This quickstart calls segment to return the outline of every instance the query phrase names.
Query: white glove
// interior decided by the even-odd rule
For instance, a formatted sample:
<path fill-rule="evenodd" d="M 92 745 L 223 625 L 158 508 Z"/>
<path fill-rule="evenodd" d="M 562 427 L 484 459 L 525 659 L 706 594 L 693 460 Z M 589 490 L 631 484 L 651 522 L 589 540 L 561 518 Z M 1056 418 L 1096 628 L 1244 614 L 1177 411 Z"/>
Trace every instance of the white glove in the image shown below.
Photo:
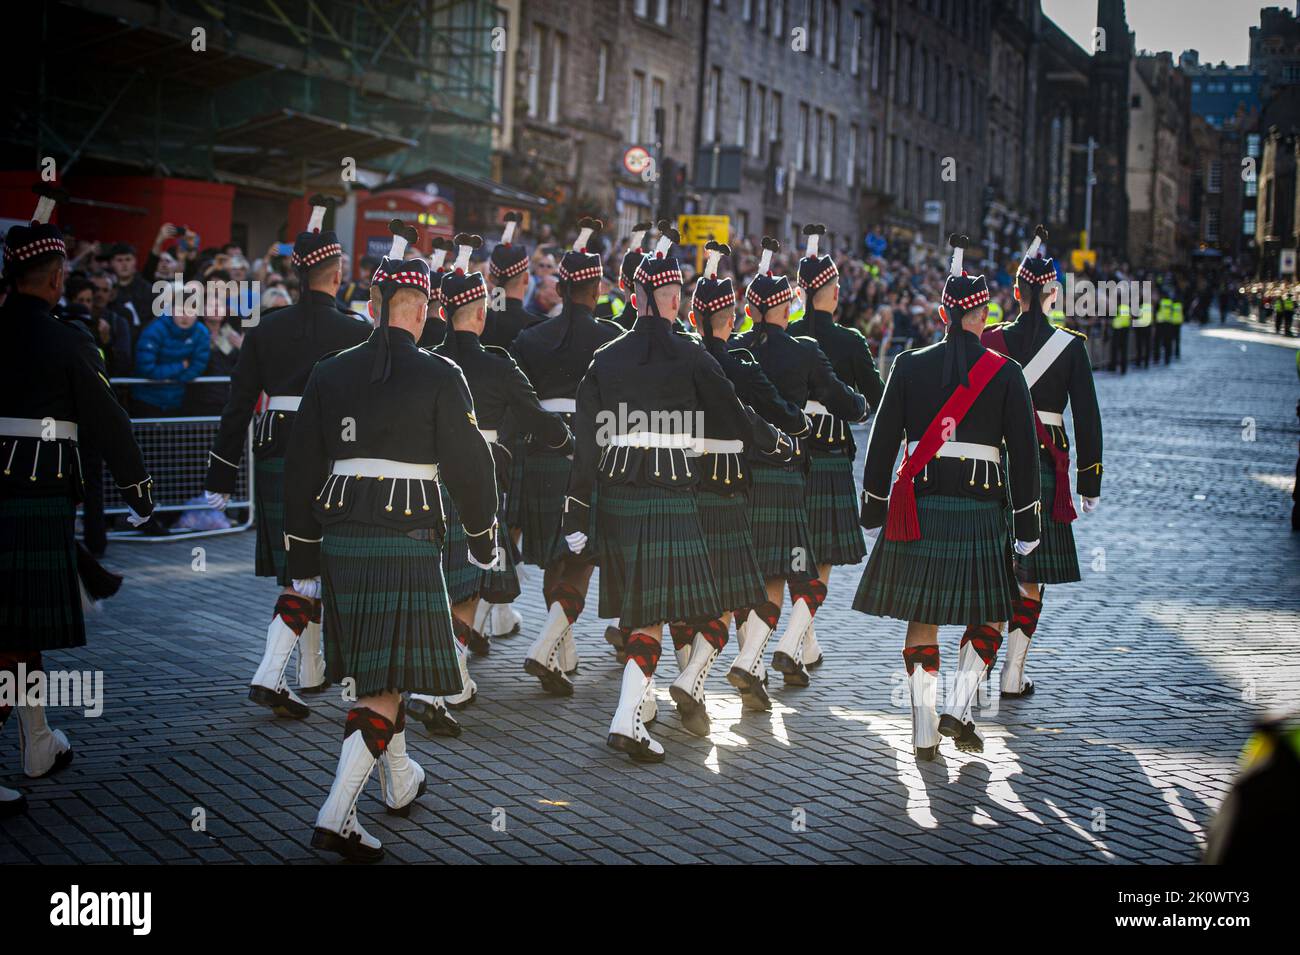
<path fill-rule="evenodd" d="M 1081 497 L 1081 509 L 1084 514 L 1090 514 L 1098 508 L 1100 501 L 1099 497 Z"/>
<path fill-rule="evenodd" d="M 140 516 L 132 509 L 128 507 L 128 514 L 127 519 L 131 526 L 137 528 L 148 522 L 149 518 Z"/>
<path fill-rule="evenodd" d="M 306 580 L 292 579 L 292 585 L 293 589 L 297 594 L 310 599 L 320 599 L 321 593 L 321 577 L 314 577 Z"/>
<path fill-rule="evenodd" d="M 566 543 L 573 554 L 581 554 L 587 543 L 587 535 L 581 532 L 575 532 L 565 536 Z"/>
<path fill-rule="evenodd" d="M 1014 549 L 1017 555 L 1023 557 L 1029 555 L 1039 545 L 1040 541 L 1036 540 L 1027 542 L 1026 541 L 1016 540 L 1014 543 Z"/>
<path fill-rule="evenodd" d="M 205 490 L 204 494 L 207 503 L 210 507 L 219 511 L 224 511 L 230 499 L 230 494 L 226 493 L 209 491 Z"/>

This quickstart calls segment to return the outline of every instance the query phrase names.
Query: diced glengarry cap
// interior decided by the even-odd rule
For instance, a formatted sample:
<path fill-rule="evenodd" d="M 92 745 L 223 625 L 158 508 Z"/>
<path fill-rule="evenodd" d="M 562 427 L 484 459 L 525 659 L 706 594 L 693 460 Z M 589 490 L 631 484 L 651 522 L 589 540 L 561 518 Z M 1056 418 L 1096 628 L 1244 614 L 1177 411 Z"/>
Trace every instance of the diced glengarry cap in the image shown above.
<path fill-rule="evenodd" d="M 721 257 L 731 255 L 730 246 L 710 240 L 706 245 L 706 259 L 704 273 L 697 281 L 692 298 L 692 308 L 702 316 L 707 316 L 736 303 L 736 297 L 731 277 L 717 278 L 718 261 Z"/>
<path fill-rule="evenodd" d="M 962 269 L 965 248 L 970 242 L 968 235 L 950 234 L 949 242 L 953 250 L 949 273 L 943 289 L 939 310 L 940 317 L 946 323 L 960 319 L 963 314 L 988 302 L 990 297 L 986 279 L 984 275 L 970 276 Z"/>
<path fill-rule="evenodd" d="M 521 217 L 518 213 L 512 212 L 505 215 L 502 239 L 493 250 L 489 259 L 489 273 L 496 281 L 503 281 L 525 272 L 528 267 L 528 253 L 524 246 L 514 241 L 514 235 Z"/>
<path fill-rule="evenodd" d="M 450 311 L 487 297 L 486 283 L 481 272 L 469 270 L 471 257 L 473 250 L 480 248 L 483 240 L 480 236 L 461 232 L 455 236 L 453 243 L 457 250 L 457 257 L 451 270 L 444 275 L 440 288 L 441 299 Z"/>
<path fill-rule="evenodd" d="M 579 232 L 572 248 L 564 254 L 559 264 L 558 277 L 563 284 L 576 284 L 600 278 L 603 274 L 603 265 L 600 256 L 590 249 L 594 248 L 594 242 L 603 228 L 603 223 L 599 220 L 584 216 L 579 222 Z"/>
<path fill-rule="evenodd" d="M 338 204 L 334 198 L 317 194 L 308 199 L 312 207 L 312 212 L 306 229 L 296 237 L 291 262 L 297 269 L 309 269 L 332 257 L 342 255 L 342 248 L 335 231 L 323 229 L 324 218 L 328 210 L 333 208 Z"/>
<path fill-rule="evenodd" d="M 628 251 L 624 255 L 620 268 L 620 275 L 626 284 L 630 285 L 635 282 L 635 274 L 642 260 L 649 250 L 645 247 L 645 238 L 654 225 L 649 221 L 636 223 L 631 233 Z"/>
<path fill-rule="evenodd" d="M 386 297 L 400 287 L 418 288 L 428 297 L 432 294 L 428 263 L 418 257 L 408 259 L 404 258 L 408 245 L 415 245 L 419 240 L 418 229 L 396 218 L 390 221 L 389 230 L 393 237 L 389 253 L 381 261 L 372 278 L 372 284 L 378 285 Z"/>
<path fill-rule="evenodd" d="M 66 249 L 61 228 L 49 221 L 57 202 L 66 200 L 67 193 L 47 183 L 40 183 L 31 188 L 37 196 L 36 208 L 29 225 L 17 225 L 10 228 L 5 236 L 4 260 L 7 274 L 21 272 L 26 264 L 42 256 L 53 254 L 66 257 Z"/>
<path fill-rule="evenodd" d="M 450 270 L 445 264 L 446 256 L 455 248 L 450 240 L 435 236 L 431 239 L 432 247 L 432 253 L 430 259 L 430 276 L 431 298 L 435 303 L 441 304 L 443 300 L 441 294 L 441 283 Z"/>
<path fill-rule="evenodd" d="M 839 275 L 837 267 L 829 254 L 820 254 L 820 241 L 826 230 L 825 224 L 809 224 L 802 229 L 806 239 L 805 256 L 800 260 L 797 277 L 798 286 L 810 292 L 816 292 L 829 283 L 837 280 Z"/>
<path fill-rule="evenodd" d="M 652 290 L 674 283 L 679 285 L 683 284 L 683 277 L 678 260 L 671 253 L 673 245 L 681 239 L 677 230 L 668 225 L 667 220 L 661 220 L 658 225 L 660 237 L 653 252 L 644 256 L 634 276 L 636 282 Z"/>
<path fill-rule="evenodd" d="M 756 307 L 761 313 L 791 300 L 793 296 L 792 288 L 786 275 L 774 275 L 771 268 L 773 255 L 780 249 L 780 243 L 769 235 L 762 238 L 762 253 L 757 274 L 746 289 L 746 303 Z"/>
<path fill-rule="evenodd" d="M 1036 227 L 1034 237 L 1029 246 L 1017 272 L 1016 279 L 1031 285 L 1045 285 L 1058 278 L 1053 260 L 1042 253 L 1042 245 L 1048 237 L 1048 232 L 1042 224 Z"/>

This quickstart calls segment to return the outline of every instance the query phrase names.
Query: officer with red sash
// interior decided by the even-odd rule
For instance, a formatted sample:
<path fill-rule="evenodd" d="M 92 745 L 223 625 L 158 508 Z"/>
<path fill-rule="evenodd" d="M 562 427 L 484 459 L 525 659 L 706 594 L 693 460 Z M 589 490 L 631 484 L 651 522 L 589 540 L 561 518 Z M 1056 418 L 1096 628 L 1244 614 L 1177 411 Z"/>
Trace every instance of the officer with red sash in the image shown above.
<path fill-rule="evenodd" d="M 981 677 L 994 662 L 1001 639 L 1000 621 L 1006 620 L 1017 592 L 1006 498 L 1010 491 L 1015 554 L 1032 552 L 1039 539 L 1038 459 L 1029 391 L 1019 365 L 979 344 L 990 298 L 985 276 L 966 276 L 961 267 L 966 236 L 949 237 L 955 251 L 938 313 L 947 326 L 945 338 L 935 345 L 901 354 L 896 360 L 869 438 L 864 478 L 862 525 L 870 531 L 886 525 L 886 534 L 874 546 L 853 603 L 859 612 L 909 621 L 904 656 L 912 702 L 913 740 L 916 757 L 929 760 L 937 754 L 940 734 L 954 739 L 959 751 L 982 752 L 983 742 L 970 714 Z M 938 628 L 950 624 L 964 625 L 956 675 L 941 718 L 935 708 L 939 666 Z M 889 480 L 902 443 L 904 455 L 891 491 Z"/>
<path fill-rule="evenodd" d="M 1002 697 L 1025 697 L 1034 691 L 1034 682 L 1024 676 L 1025 659 L 1041 613 L 1044 585 L 1079 581 L 1081 577 L 1071 524 L 1076 518 L 1070 491 L 1070 443 L 1064 428 L 1064 412 L 1068 402 L 1074 423 L 1077 464 L 1076 485 L 1085 515 L 1099 504 L 1102 463 L 1102 425 L 1084 334 L 1065 328 L 1055 328 L 1046 317 L 1060 291 L 1054 261 L 1039 254 L 1048 232 L 1040 225 L 1017 273 L 1015 295 L 1022 309 L 1015 321 L 987 328 L 982 337 L 984 346 L 1020 362 L 1031 390 L 1040 455 L 1042 536 L 1039 548 L 1022 563 L 1024 581 L 1014 599 L 1001 678 Z"/>

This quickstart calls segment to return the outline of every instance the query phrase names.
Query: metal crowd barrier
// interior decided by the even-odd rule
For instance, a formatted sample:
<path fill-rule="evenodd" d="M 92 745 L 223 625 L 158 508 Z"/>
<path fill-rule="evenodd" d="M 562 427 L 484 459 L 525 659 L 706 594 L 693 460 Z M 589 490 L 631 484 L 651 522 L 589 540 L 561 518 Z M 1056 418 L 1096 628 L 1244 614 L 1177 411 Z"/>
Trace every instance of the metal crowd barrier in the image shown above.
<path fill-rule="evenodd" d="M 212 510 L 206 503 L 191 503 L 202 495 L 208 462 L 208 453 L 219 427 L 220 416 L 179 416 L 168 417 L 131 418 L 132 428 L 143 455 L 148 473 L 152 476 L 155 513 Z M 255 521 L 253 451 L 253 426 L 250 422 L 238 478 L 225 513 L 246 509 L 247 515 L 242 522 L 226 528 L 182 530 L 159 536 L 148 535 L 136 529 L 110 531 L 109 539 L 148 542 L 165 542 L 241 532 L 252 527 Z M 104 515 L 126 515 L 128 509 L 110 472 L 103 467 Z M 110 378 L 113 387 L 135 385 L 177 383 L 173 381 L 130 377 Z M 230 376 L 202 376 L 186 384 L 230 383 Z"/>

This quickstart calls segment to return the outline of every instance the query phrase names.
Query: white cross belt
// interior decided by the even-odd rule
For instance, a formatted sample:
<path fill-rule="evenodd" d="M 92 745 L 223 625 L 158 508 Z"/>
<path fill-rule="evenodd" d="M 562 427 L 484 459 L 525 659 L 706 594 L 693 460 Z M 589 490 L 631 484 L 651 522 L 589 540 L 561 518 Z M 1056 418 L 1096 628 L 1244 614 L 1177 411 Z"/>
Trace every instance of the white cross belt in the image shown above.
<path fill-rule="evenodd" d="M 549 398 L 540 400 L 540 404 L 543 409 L 549 412 L 558 413 L 567 413 L 571 414 L 576 412 L 576 400 L 572 398 Z"/>
<path fill-rule="evenodd" d="M 1064 425 L 1064 418 L 1063 413 L 1043 411 L 1039 410 L 1037 414 L 1040 420 L 1046 425 L 1051 425 L 1061 427 Z"/>
<path fill-rule="evenodd" d="M 31 438 L 46 440 L 78 440 L 78 423 L 49 418 L 40 419 L 0 417 L 0 435 L 12 437 Z M 53 432 L 49 433 L 52 426 Z"/>
<path fill-rule="evenodd" d="M 301 396 L 270 396 L 268 400 L 267 410 L 272 411 L 287 411 L 298 412 L 301 401 Z"/>
<path fill-rule="evenodd" d="M 807 400 L 803 409 L 806 414 L 815 415 L 823 415 L 828 416 L 832 414 L 823 403 L 815 400 Z"/>
<path fill-rule="evenodd" d="M 479 429 L 479 432 L 488 443 L 498 443 L 498 431 L 494 429 Z"/>
<path fill-rule="evenodd" d="M 745 446 L 743 440 L 699 438 L 695 443 L 695 450 L 701 454 L 739 454 L 744 452 Z"/>
<path fill-rule="evenodd" d="M 627 434 L 610 436 L 609 441 L 610 446 L 621 447 L 676 449 L 689 449 L 695 447 L 697 439 L 688 434 L 668 434 L 643 431 Z"/>

